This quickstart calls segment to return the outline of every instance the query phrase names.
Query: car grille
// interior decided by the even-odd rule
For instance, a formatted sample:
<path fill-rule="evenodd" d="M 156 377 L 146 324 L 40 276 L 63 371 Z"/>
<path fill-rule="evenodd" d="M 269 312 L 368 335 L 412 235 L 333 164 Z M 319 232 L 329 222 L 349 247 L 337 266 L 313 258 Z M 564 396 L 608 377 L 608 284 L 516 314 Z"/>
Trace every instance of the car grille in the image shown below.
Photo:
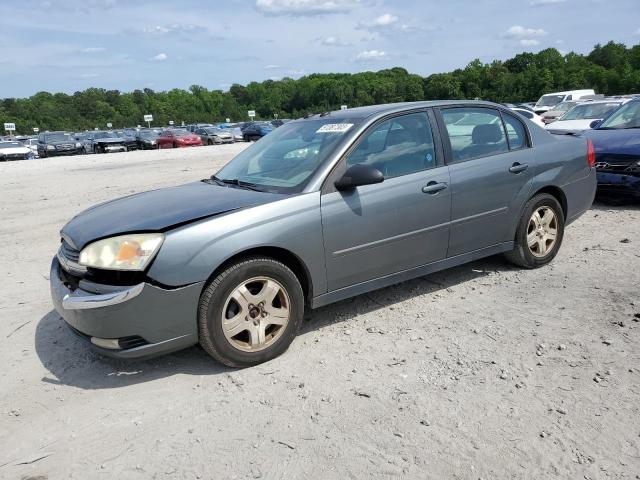
<path fill-rule="evenodd" d="M 640 158 L 623 155 L 618 156 L 614 155 L 603 155 L 597 157 L 595 165 L 597 171 L 604 172 L 624 174 L 640 174 L 640 165 L 638 165 Z"/>
<path fill-rule="evenodd" d="M 64 258 L 70 261 L 77 263 L 79 260 L 80 252 L 71 246 L 67 241 L 63 239 L 61 243 L 60 249 L 60 253 L 64 256 Z"/>
<path fill-rule="evenodd" d="M 75 149 L 75 145 L 73 144 L 59 144 L 61 145 L 56 145 L 56 150 L 63 151 L 67 151 Z"/>

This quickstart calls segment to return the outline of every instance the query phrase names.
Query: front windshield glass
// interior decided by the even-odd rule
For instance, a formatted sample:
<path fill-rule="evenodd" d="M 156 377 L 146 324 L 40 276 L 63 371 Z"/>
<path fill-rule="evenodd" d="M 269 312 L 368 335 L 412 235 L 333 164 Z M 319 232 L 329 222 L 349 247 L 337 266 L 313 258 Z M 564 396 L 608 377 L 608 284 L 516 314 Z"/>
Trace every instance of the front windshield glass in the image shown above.
<path fill-rule="evenodd" d="M 54 142 L 71 141 L 72 139 L 70 135 L 71 134 L 63 133 L 55 133 L 51 134 L 48 134 L 45 138 L 47 142 Z"/>
<path fill-rule="evenodd" d="M 563 115 L 559 120 L 561 121 L 591 119 L 599 119 L 603 118 L 620 105 L 619 103 L 598 103 L 596 104 L 581 104 L 576 106 Z"/>
<path fill-rule="evenodd" d="M 577 104 L 576 102 L 562 102 L 554 107 L 552 111 L 557 112 L 565 112 L 569 110 Z"/>
<path fill-rule="evenodd" d="M 561 95 L 543 95 L 535 105 L 539 107 L 544 106 L 554 106 L 561 102 L 565 96 Z"/>
<path fill-rule="evenodd" d="M 94 134 L 94 138 L 97 139 L 117 138 L 119 137 L 113 132 L 97 132 Z"/>
<path fill-rule="evenodd" d="M 624 105 L 617 110 L 598 127 L 598 129 L 621 129 L 640 128 L 640 101 L 633 101 Z"/>
<path fill-rule="evenodd" d="M 15 141 L 10 141 L 6 142 L 0 142 L 0 149 L 7 148 L 21 147 L 22 146 L 19 142 Z"/>
<path fill-rule="evenodd" d="M 192 133 L 186 130 L 178 129 L 176 130 L 171 130 L 168 132 L 178 137 L 183 137 L 192 135 Z"/>
<path fill-rule="evenodd" d="M 290 193 L 301 191 L 307 181 L 315 170 L 326 160 L 340 140 L 359 123 L 360 119 L 341 119 L 321 118 L 290 122 L 275 130 L 242 152 L 216 174 L 216 179 L 229 182 L 237 180 L 255 185 L 267 191 Z"/>

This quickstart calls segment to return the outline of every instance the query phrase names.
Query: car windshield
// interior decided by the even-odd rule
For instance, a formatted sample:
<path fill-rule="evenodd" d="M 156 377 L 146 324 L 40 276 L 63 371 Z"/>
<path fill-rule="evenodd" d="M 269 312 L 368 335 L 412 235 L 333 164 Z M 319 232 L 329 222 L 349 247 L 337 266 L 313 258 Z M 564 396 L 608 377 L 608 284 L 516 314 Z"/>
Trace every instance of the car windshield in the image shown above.
<path fill-rule="evenodd" d="M 328 157 L 345 134 L 359 123 L 360 119 L 339 119 L 321 118 L 295 121 L 278 128 L 239 154 L 216 174 L 215 179 L 230 183 L 236 181 L 245 182 L 268 191 L 286 193 L 300 192 L 312 174 Z"/>
<path fill-rule="evenodd" d="M 143 131 L 139 132 L 139 136 L 143 138 L 155 138 L 159 136 L 159 133 L 155 131 L 147 130 L 148 131 Z"/>
<path fill-rule="evenodd" d="M 599 119 L 603 118 L 620 105 L 620 102 L 613 103 L 581 104 L 576 106 L 560 117 L 559 121 L 593 119 Z"/>
<path fill-rule="evenodd" d="M 117 138 L 119 137 L 113 132 L 97 132 L 94 134 L 94 138 L 97 139 Z"/>
<path fill-rule="evenodd" d="M 71 141 L 72 139 L 70 135 L 71 134 L 63 133 L 53 133 L 55 134 L 50 134 L 45 137 L 45 141 L 50 142 Z"/>
<path fill-rule="evenodd" d="M 561 102 L 565 96 L 561 95 L 543 95 L 536 104 L 537 107 L 548 106 L 554 106 Z"/>
<path fill-rule="evenodd" d="M 170 129 L 169 134 L 172 134 L 177 137 L 183 137 L 192 135 L 192 133 L 186 130 L 181 129 L 177 129 L 175 130 L 171 130 Z"/>
<path fill-rule="evenodd" d="M 217 134 L 224 133 L 224 131 L 220 129 L 216 128 L 208 127 L 210 128 L 204 128 L 203 130 L 208 134 Z"/>
<path fill-rule="evenodd" d="M 10 141 L 12 142 L 0 142 L 0 149 L 7 148 L 21 147 L 22 146 L 19 142 L 15 141 Z"/>
<path fill-rule="evenodd" d="M 640 101 L 633 101 L 622 106 L 608 117 L 597 129 L 621 129 L 640 128 Z"/>
<path fill-rule="evenodd" d="M 561 103 L 555 106 L 551 111 L 556 112 L 565 112 L 569 110 L 574 107 L 577 103 L 575 102 L 561 102 Z"/>

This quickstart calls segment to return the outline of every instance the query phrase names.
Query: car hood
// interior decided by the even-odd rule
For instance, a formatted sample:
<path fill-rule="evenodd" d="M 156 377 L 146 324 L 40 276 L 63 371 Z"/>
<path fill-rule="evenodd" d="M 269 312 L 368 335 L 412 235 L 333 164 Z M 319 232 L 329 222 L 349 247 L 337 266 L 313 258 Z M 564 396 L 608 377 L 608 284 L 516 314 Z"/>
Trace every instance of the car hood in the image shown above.
<path fill-rule="evenodd" d="M 603 129 L 588 130 L 583 133 L 584 136 L 592 139 L 596 153 L 599 154 L 604 153 L 626 155 L 634 155 L 640 158 L 640 129 L 612 129 L 611 130 Z"/>
<path fill-rule="evenodd" d="M 145 192 L 121 198 L 94 206 L 77 215 L 63 227 L 61 234 L 73 246 L 79 250 L 92 241 L 116 235 L 134 232 L 146 232 L 165 231 L 176 226 L 238 209 L 269 203 L 286 197 L 286 195 L 255 191 L 229 186 L 221 186 L 203 181 Z"/>
<path fill-rule="evenodd" d="M 31 152 L 30 148 L 26 147 L 11 147 L 7 148 L 0 148 L 0 155 L 22 154 L 26 154 Z"/>
<path fill-rule="evenodd" d="M 95 139 L 94 142 L 97 143 L 121 143 L 126 139 L 120 138 L 102 138 L 100 139 Z"/>

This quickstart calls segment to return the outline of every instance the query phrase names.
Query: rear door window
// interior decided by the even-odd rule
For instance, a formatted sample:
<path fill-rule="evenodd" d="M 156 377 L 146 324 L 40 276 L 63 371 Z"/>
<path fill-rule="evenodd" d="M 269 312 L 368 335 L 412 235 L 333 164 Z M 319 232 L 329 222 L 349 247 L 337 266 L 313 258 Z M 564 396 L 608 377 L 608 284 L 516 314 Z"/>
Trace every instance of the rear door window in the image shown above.
<path fill-rule="evenodd" d="M 528 147 L 527 137 L 525 128 L 521 121 L 506 112 L 502 113 L 507 135 L 510 150 L 516 150 Z"/>
<path fill-rule="evenodd" d="M 451 147 L 452 160 L 456 162 L 508 152 L 509 148 L 500 114 L 496 109 L 478 107 L 455 108 L 442 109 L 441 112 L 448 135 Z"/>

